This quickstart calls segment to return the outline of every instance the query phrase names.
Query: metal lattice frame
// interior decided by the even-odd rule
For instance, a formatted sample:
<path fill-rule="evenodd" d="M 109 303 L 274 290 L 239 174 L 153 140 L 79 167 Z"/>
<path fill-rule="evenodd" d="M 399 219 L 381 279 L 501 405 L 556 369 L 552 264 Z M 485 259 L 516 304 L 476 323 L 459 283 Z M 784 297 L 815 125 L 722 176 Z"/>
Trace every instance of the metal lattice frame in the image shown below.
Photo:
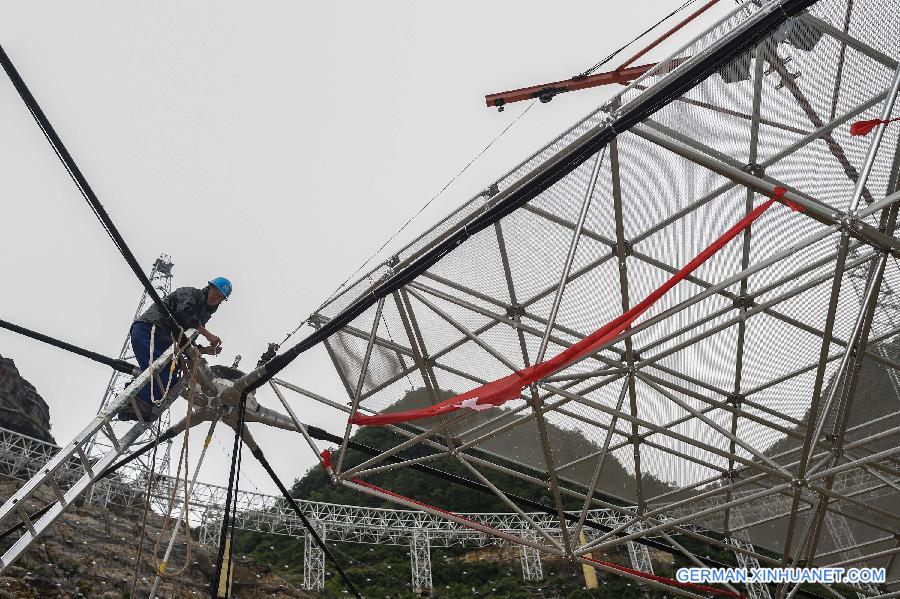
<path fill-rule="evenodd" d="M 307 590 L 323 590 L 325 579 L 325 556 L 324 552 L 313 540 L 312 536 L 308 533 L 304 533 L 304 562 L 303 575 L 304 577 L 303 588 Z M 317 532 L 323 540 L 326 538 L 324 530 L 317 530 Z"/>
<path fill-rule="evenodd" d="M 414 532 L 410 549 L 411 581 L 412 589 L 414 593 L 419 594 L 425 593 L 433 587 L 432 580 L 431 557 L 431 545 L 428 535 L 418 532 Z"/>
<path fill-rule="evenodd" d="M 542 563 L 539 551 L 533 547 L 524 545 L 520 545 L 519 549 L 523 580 L 528 581 L 538 581 L 543 580 L 544 576 Z M 533 541 L 537 541 L 537 535 L 532 531 L 528 531 L 523 536 Z"/>
<path fill-rule="evenodd" d="M 481 547 L 509 545 L 506 541 L 452 522 L 415 511 L 331 504 L 298 500 L 298 504 L 323 539 L 352 543 L 409 546 L 411 559 L 412 587 L 425 590 L 432 587 L 430 547 Z M 304 541 L 304 588 L 315 591 L 324 588 L 325 557 L 282 497 L 240 490 L 236 495 L 237 509 L 235 528 L 254 532 L 302 537 Z M 26 481 L 38 473 L 61 449 L 56 445 L 0 427 L 0 475 Z M 86 497 L 89 503 L 100 506 L 141 507 L 147 495 L 146 474 L 142 466 L 129 463 L 112 478 L 95 483 Z M 199 542 L 204 545 L 217 544 L 227 488 L 195 481 L 189 497 L 188 519 L 197 529 Z M 467 518 L 493 528 L 536 540 L 536 535 L 528 522 L 517 513 L 464 514 Z M 161 475 L 149 494 L 151 504 L 156 511 L 165 514 L 174 485 L 182 486 L 183 481 Z M 538 581 L 544 579 L 540 551 L 532 547 L 520 546 L 520 555 L 523 577 L 527 581 Z M 632 568 L 653 572 L 646 547 L 634 543 L 628 543 Z M 77 460 L 68 460 L 57 470 L 57 478 L 64 487 L 77 480 L 82 467 Z M 557 519 L 544 514 L 533 513 L 526 516 L 556 537 L 561 536 Z M 611 510 L 591 510 L 591 520 L 610 526 L 619 521 L 621 516 Z M 175 514 L 183 507 L 180 494 L 176 494 Z"/>
<path fill-rule="evenodd" d="M 393 426 L 398 446 L 355 467 L 336 471 L 342 485 L 404 503 L 352 481 L 403 466 L 384 460 L 415 444 L 435 453 L 419 463 L 449 455 L 477 473 L 500 471 L 549 489 L 549 497 L 560 510 L 565 498 L 617 511 L 625 518 L 613 532 L 579 545 L 567 533 L 555 542 L 533 521 L 534 538 L 517 537 L 514 542 L 575 559 L 649 534 L 686 533 L 767 565 L 855 563 L 888 568 L 887 592 L 897 586 L 900 403 L 896 401 L 899 362 L 897 300 L 891 297 L 900 282 L 895 232 L 900 158 L 897 129 L 880 126 L 870 138 L 849 137 L 849 122 L 893 115 L 900 81 L 900 11 L 895 1 L 876 1 L 856 10 L 848 0 L 821 1 L 787 21 L 712 75 L 625 131 L 537 197 L 475 235 L 328 340 L 328 350 L 352 401 L 350 407 L 324 402 L 353 416 L 416 407 L 449 390 L 461 393 L 564 350 L 634 304 L 780 185 L 801 212 L 773 211 L 669 293 L 651 312 L 608 347 L 534 386 L 500 411 L 479 413 L 463 410 L 437 421 Z M 483 214 L 496 200 L 546 166 L 576 153 L 591 133 L 672 81 L 687 63 L 705 58 L 783 3 L 745 3 L 615 97 L 361 279 L 332 298 L 309 321 L 321 327 L 362 294 Z M 559 428 L 579 431 L 595 448 L 573 456 L 551 438 Z M 765 531 L 765 546 L 785 556 L 776 561 L 749 548 L 748 539 Z M 629 474 L 632 488 L 612 484 L 603 474 L 613 468 Z M 850 534 L 822 535 L 833 518 L 843 518 Z M 603 501 L 601 492 L 637 506 L 635 513 Z M 722 532 L 726 541 L 688 528 L 691 524 Z M 876 405 L 875 395 L 887 392 L 892 401 Z M 783 586 L 778 596 L 793 595 L 798 588 Z M 521 447 L 525 430 L 531 446 Z"/>
<path fill-rule="evenodd" d="M 148 275 L 148 280 L 163 298 L 171 292 L 173 279 L 172 270 L 174 266 L 169 255 L 161 254 L 154 262 Z M 104 409 L 109 403 L 113 399 L 123 391 L 130 381 L 128 376 L 118 371 L 113 371 L 99 406 L 98 413 Z M 125 336 L 119 355 L 120 360 L 131 362 L 136 361 L 131 344 L 130 331 Z M 137 319 L 151 305 L 152 300 L 144 289 L 135 311 L 133 320 Z M 162 458 L 156 468 L 162 471 L 167 470 L 170 457 L 171 441 L 165 445 Z M 160 425 L 163 430 L 167 429 L 170 423 L 169 411 L 165 411 L 160 418 Z M 150 441 L 151 437 L 149 433 L 145 433 L 137 442 L 142 443 Z M 141 463 L 145 466 L 145 471 L 150 469 L 149 463 L 142 459 Z M 94 455 L 94 448 L 92 445 L 88 451 L 88 455 Z"/>

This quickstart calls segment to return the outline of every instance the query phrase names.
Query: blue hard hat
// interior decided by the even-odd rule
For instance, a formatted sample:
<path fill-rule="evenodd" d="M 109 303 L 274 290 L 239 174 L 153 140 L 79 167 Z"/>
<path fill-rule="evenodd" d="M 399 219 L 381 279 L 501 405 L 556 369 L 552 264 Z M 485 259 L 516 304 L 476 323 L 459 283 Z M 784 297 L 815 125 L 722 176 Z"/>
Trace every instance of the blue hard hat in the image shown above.
<path fill-rule="evenodd" d="M 222 277 L 217 277 L 207 282 L 217 288 L 224 296 L 226 301 L 230 295 L 232 291 L 232 285 L 229 279 Z"/>

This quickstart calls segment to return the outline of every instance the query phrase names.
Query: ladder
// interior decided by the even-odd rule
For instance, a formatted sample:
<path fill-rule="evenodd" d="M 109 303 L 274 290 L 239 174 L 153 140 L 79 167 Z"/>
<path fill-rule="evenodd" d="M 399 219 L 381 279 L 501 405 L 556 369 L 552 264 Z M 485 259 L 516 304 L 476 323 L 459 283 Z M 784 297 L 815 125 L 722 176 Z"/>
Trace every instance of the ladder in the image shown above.
<path fill-rule="evenodd" d="M 136 413 L 141 414 L 136 404 L 136 394 L 160 369 L 167 368 L 179 350 L 174 344 L 130 383 L 119 396 L 109 402 L 83 430 L 51 459 L 39 471 L 0 507 L 0 527 L 7 528 L 21 522 L 24 526 L 24 532 L 0 558 L 0 573 L 4 572 L 75 500 L 98 480 L 103 472 L 111 465 L 151 426 L 153 422 L 140 420 L 123 435 L 117 438 L 111 424 L 112 419 L 128 402 L 133 405 Z M 49 489 L 57 499 L 48 510 L 33 521 L 26 512 L 26 503 L 39 497 L 40 492 Z M 80 462 L 82 475 L 74 484 L 63 490 L 72 476 L 70 468 L 65 467 Z M 109 444 L 99 456 L 96 448 L 93 459 L 88 457 L 87 448 L 105 437 L 107 441 L 96 446 Z M 178 385 L 169 394 L 161 408 L 165 409 L 178 396 Z M 192 329 L 185 332 L 192 342 L 198 333 Z"/>

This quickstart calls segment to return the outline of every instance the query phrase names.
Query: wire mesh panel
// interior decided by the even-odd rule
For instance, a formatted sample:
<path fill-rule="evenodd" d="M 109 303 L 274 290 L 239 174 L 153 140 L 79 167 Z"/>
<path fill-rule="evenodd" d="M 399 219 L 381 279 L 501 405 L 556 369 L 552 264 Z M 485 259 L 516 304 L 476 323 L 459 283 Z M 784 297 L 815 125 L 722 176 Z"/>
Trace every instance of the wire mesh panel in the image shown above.
<path fill-rule="evenodd" d="M 629 535 L 698 526 L 717 538 L 738 538 L 791 559 L 835 564 L 852 547 L 867 566 L 889 566 L 895 579 L 900 569 L 890 556 L 898 529 L 897 455 L 900 396 L 895 210 L 890 203 L 856 214 L 898 190 L 899 127 L 886 127 L 876 147 L 870 137 L 850 135 L 850 123 L 880 117 L 893 100 L 900 54 L 900 5 L 894 1 L 820 0 L 744 47 L 710 76 L 695 81 L 579 163 L 521 207 L 479 231 L 398 290 L 386 295 L 377 324 L 374 306 L 326 342 L 350 396 L 359 398 L 359 414 L 392 413 L 432 406 L 561 354 L 652 294 L 765 200 L 760 190 L 780 186 L 804 204 L 775 203 L 647 308 L 626 333 L 526 386 L 519 395 L 497 405 L 459 404 L 449 414 L 396 424 L 397 443 L 415 434 L 417 443 L 438 455 L 475 455 L 479 471 L 500 470 L 541 486 L 556 507 L 577 510 L 589 497 L 628 506 L 622 533 L 590 542 L 601 549 L 627 542 Z M 514 169 L 398 253 L 326 303 L 311 319 L 319 325 L 493 206 L 499 194 L 527 183 L 530 176 L 579 148 L 585 136 L 671 84 L 692 61 L 710 59 L 720 47 L 784 4 L 747 2 Z M 840 535 L 826 534 L 831 516 L 845 518 Z M 561 551 L 580 556 L 591 548 L 564 547 Z M 730 521 L 731 507 L 741 510 L 741 522 Z M 365 477 L 365 466 L 350 474 Z"/>

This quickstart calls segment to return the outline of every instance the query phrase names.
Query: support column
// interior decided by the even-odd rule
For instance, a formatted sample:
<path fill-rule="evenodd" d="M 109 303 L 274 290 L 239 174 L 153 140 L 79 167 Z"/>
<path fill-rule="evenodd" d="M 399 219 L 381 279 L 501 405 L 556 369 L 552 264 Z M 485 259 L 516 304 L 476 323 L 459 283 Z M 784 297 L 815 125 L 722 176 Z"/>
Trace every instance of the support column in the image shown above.
<path fill-rule="evenodd" d="M 653 573 L 653 568 L 651 558 L 647 546 L 630 540 L 627 544 L 632 567 L 637 570 L 648 573 Z M 644 528 L 643 524 L 639 522 L 634 524 L 627 529 L 628 534 L 639 532 Z"/>
<path fill-rule="evenodd" d="M 413 592 L 418 595 L 423 596 L 428 596 L 433 588 L 432 581 L 430 546 L 430 539 L 424 532 L 416 531 L 413 535 L 410 547 L 411 579 Z"/>
<path fill-rule="evenodd" d="M 324 590 L 325 576 L 325 555 L 321 548 L 316 544 L 312 536 L 308 532 L 304 534 L 304 557 L 303 580 L 303 590 L 318 591 Z M 324 541 L 326 532 L 318 526 L 316 531 Z"/>
<path fill-rule="evenodd" d="M 631 567 L 642 572 L 653 574 L 652 561 L 647 546 L 633 541 L 628 541 L 626 544 L 630 561 Z M 615 528 L 624 525 L 635 518 L 622 514 L 616 514 L 607 519 L 602 523 Z M 626 528 L 625 532 L 629 534 L 639 533 L 646 527 L 643 522 L 637 521 Z M 649 596 L 646 588 L 643 588 L 640 594 L 641 598 Z"/>
<path fill-rule="evenodd" d="M 647 546 L 633 541 L 628 541 L 627 546 L 631 567 L 642 572 L 653 574 L 652 560 Z M 630 526 L 625 530 L 630 534 L 639 532 L 645 527 L 643 522 L 636 522 Z M 641 588 L 640 597 L 645 599 L 650 597 L 649 588 L 644 583 L 639 583 Z"/>
<path fill-rule="evenodd" d="M 523 581 L 540 581 L 544 578 L 540 553 L 536 548 L 524 545 L 520 545 L 520 559 L 522 570 Z M 533 541 L 537 541 L 537 536 L 532 531 L 526 530 L 522 530 L 522 536 Z"/>
<path fill-rule="evenodd" d="M 733 510 L 729 512 L 730 527 L 740 529 L 736 532 L 731 532 L 728 538 L 728 543 L 739 549 L 756 552 L 750 540 L 749 532 L 743 527 L 746 523 L 745 513 L 745 505 Z M 746 584 L 746 592 L 748 599 L 772 599 L 768 586 L 758 582 Z M 735 551 L 735 556 L 739 567 L 749 571 L 760 568 L 760 564 L 757 558 L 743 551 Z"/>
<path fill-rule="evenodd" d="M 847 520 L 844 516 L 829 511 L 825 516 L 824 521 L 829 533 L 837 548 L 850 548 L 855 547 L 857 543 Z M 866 597 L 879 594 L 879 590 L 875 585 L 869 584 L 858 584 L 859 588 L 863 591 L 856 595 L 861 599 L 866 599 Z M 841 557 L 842 561 L 853 560 L 851 559 L 862 557 L 862 552 L 858 549 L 849 549 L 841 552 Z M 864 566 L 864 563 L 854 564 L 856 566 Z"/>

